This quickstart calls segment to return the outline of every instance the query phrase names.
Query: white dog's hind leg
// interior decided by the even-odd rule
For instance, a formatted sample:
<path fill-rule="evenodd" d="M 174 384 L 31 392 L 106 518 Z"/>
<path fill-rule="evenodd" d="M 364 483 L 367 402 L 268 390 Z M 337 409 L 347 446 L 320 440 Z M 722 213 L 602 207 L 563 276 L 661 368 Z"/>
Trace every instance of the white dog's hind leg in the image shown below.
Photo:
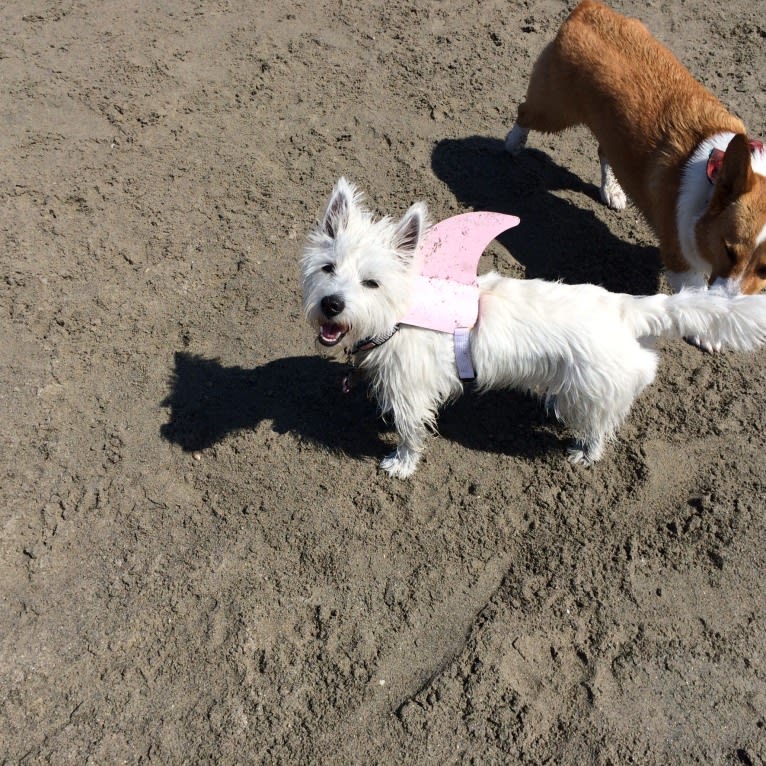
<path fill-rule="evenodd" d="M 575 465 L 590 466 L 601 458 L 606 444 L 614 429 L 613 413 L 607 400 L 608 391 L 601 391 L 597 379 L 590 381 L 589 385 L 594 388 L 595 397 L 586 395 L 584 391 L 573 388 L 556 394 L 554 410 L 558 419 L 572 430 L 576 436 L 568 450 L 568 460 Z M 550 396 L 548 404 L 555 399 Z"/>
<path fill-rule="evenodd" d="M 568 450 L 568 459 L 573 464 L 588 467 L 600 460 L 603 454 L 604 446 L 604 438 L 600 438 L 586 440 L 576 439 Z"/>
<path fill-rule="evenodd" d="M 610 164 L 603 154 L 599 151 L 599 156 L 601 171 L 601 178 L 600 195 L 603 202 L 610 208 L 616 210 L 622 210 L 626 208 L 627 204 L 627 197 L 616 178 Z"/>
<path fill-rule="evenodd" d="M 514 156 L 518 155 L 525 147 L 529 131 L 528 129 L 522 127 L 516 124 L 507 134 L 504 145 L 506 152 Z"/>

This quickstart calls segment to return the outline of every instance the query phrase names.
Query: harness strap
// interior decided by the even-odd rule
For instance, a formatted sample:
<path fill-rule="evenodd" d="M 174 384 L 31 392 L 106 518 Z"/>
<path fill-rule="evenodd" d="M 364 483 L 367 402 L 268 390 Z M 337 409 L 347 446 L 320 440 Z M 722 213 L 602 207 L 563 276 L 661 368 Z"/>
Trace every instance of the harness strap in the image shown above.
<path fill-rule="evenodd" d="M 476 377 L 472 362 L 470 348 L 470 330 L 467 328 L 456 328 L 454 331 L 454 345 L 456 364 L 459 376 L 461 380 L 468 381 L 474 380 Z"/>

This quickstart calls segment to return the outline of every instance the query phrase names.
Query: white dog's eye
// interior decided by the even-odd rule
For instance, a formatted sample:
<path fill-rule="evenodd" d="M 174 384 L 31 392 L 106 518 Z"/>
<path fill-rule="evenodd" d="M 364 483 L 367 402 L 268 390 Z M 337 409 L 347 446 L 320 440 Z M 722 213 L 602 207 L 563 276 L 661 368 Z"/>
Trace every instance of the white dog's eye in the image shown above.
<path fill-rule="evenodd" d="M 379 287 L 379 282 L 373 279 L 365 279 L 367 280 L 363 280 L 362 284 L 364 287 L 374 289 Z"/>
<path fill-rule="evenodd" d="M 328 263 L 323 266 L 321 270 L 326 273 L 331 274 L 335 273 L 335 268 L 334 264 L 330 263 Z"/>

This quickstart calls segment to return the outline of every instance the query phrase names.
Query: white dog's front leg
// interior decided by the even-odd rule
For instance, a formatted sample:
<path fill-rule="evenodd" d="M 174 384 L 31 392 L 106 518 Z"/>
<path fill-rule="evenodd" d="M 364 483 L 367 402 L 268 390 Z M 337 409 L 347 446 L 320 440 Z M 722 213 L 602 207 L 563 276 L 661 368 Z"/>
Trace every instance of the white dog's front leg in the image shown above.
<path fill-rule="evenodd" d="M 413 474 L 420 459 L 421 454 L 419 450 L 416 450 L 402 443 L 398 446 L 396 450 L 385 457 L 380 463 L 380 468 L 385 471 L 391 476 L 395 478 L 403 479 L 407 478 Z"/>
<path fill-rule="evenodd" d="M 432 420 L 428 397 L 422 397 L 423 391 L 418 392 L 421 396 L 403 396 L 401 389 L 391 403 L 391 409 L 397 434 L 399 439 L 396 450 L 385 457 L 380 463 L 380 467 L 387 472 L 390 476 L 403 479 L 413 474 L 419 462 L 423 449 L 425 439 L 428 433 L 426 423 Z"/>

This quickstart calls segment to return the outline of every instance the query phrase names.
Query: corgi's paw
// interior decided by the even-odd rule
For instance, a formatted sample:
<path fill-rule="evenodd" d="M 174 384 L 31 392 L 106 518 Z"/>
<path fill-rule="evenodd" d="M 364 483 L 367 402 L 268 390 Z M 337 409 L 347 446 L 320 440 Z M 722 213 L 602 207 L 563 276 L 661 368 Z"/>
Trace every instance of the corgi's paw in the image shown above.
<path fill-rule="evenodd" d="M 600 195 L 602 200 L 610 209 L 617 210 L 622 210 L 626 208 L 627 204 L 627 197 L 625 193 L 617 180 L 611 167 L 603 155 L 600 159 L 601 173 L 601 178 Z"/>
<path fill-rule="evenodd" d="M 624 210 L 627 206 L 627 196 L 612 174 L 611 177 L 600 188 L 600 195 L 602 200 L 610 209 L 617 210 Z"/>
<path fill-rule="evenodd" d="M 691 288 L 691 289 L 702 290 L 708 289 L 708 284 L 707 275 L 691 270 L 680 272 L 666 271 L 665 276 L 673 292 L 677 293 L 684 289 Z"/>
<path fill-rule="evenodd" d="M 506 137 L 504 146 L 506 151 L 513 156 L 518 156 L 525 147 L 529 131 L 516 124 L 509 132 Z"/>
<path fill-rule="evenodd" d="M 688 344 L 698 348 L 703 351 L 712 354 L 721 352 L 723 347 L 720 342 L 715 343 L 700 336 L 692 336 L 688 337 L 684 337 L 684 339 Z"/>

